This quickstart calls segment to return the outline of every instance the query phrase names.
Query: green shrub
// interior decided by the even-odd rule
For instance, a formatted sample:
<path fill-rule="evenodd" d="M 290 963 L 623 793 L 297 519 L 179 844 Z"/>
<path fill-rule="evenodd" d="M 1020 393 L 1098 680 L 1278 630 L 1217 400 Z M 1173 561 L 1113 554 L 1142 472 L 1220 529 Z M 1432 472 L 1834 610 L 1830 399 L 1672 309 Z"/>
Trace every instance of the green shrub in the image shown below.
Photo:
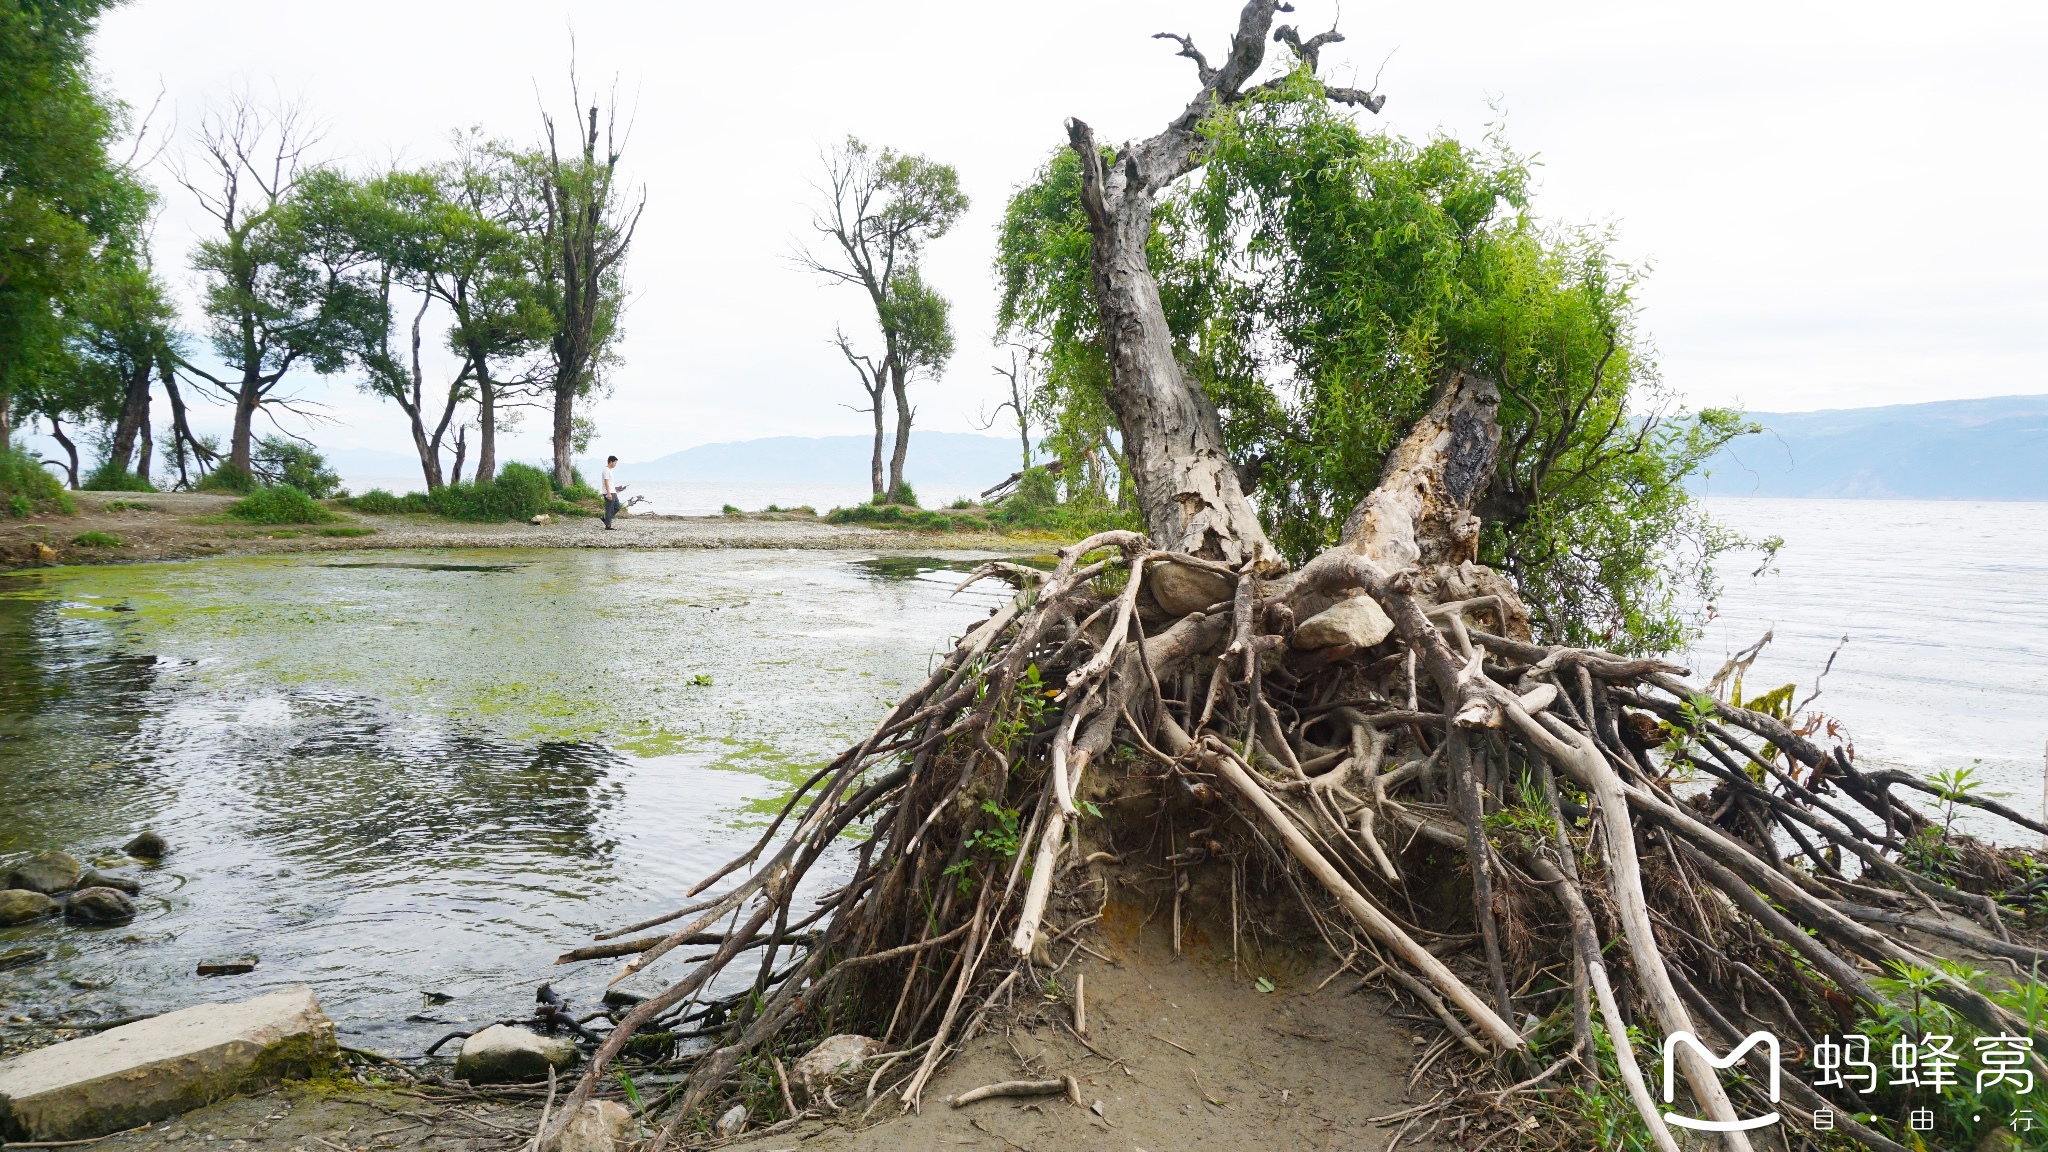
<path fill-rule="evenodd" d="M 60 482 L 33 457 L 4 443 L 0 443 L 0 504 L 11 516 L 24 517 L 41 512 L 57 512 L 68 515 L 75 511 L 75 504 Z"/>
<path fill-rule="evenodd" d="M 430 513 L 434 510 L 423 493 L 409 493 L 403 496 L 398 496 L 380 488 L 374 488 L 360 495 L 342 499 L 337 502 L 356 511 L 376 515 L 389 515 L 407 513 Z"/>
<path fill-rule="evenodd" d="M 226 461 L 221 461 L 195 485 L 195 491 L 216 493 L 247 494 L 253 492 L 257 486 L 254 477 L 248 472 Z"/>
<path fill-rule="evenodd" d="M 446 485 L 425 497 L 432 510 L 448 518 L 475 521 L 525 520 L 548 510 L 555 496 L 548 475 L 534 466 L 515 462 L 506 465 L 488 482 Z"/>
<path fill-rule="evenodd" d="M 733 504 L 727 503 L 722 506 L 722 514 L 728 516 L 739 516 L 744 514 L 742 510 Z"/>
<path fill-rule="evenodd" d="M 445 485 L 431 493 L 410 493 L 400 496 L 376 488 L 360 495 L 336 501 L 347 508 L 372 515 L 413 514 L 436 514 L 453 519 L 481 522 L 526 520 L 544 512 L 558 515 L 587 516 L 593 513 L 557 497 L 547 473 L 529 464 L 509 463 L 499 470 L 493 480 Z"/>
<path fill-rule="evenodd" d="M 228 514 L 251 523 L 273 525 L 322 523 L 340 519 L 337 515 L 322 507 L 303 491 L 288 485 L 260 489 L 229 507 Z"/>
<path fill-rule="evenodd" d="M 98 531 L 87 531 L 74 537 L 72 543 L 82 547 L 101 548 L 123 547 L 125 542 L 118 536 Z"/>
<path fill-rule="evenodd" d="M 919 505 L 918 499 L 911 485 L 906 481 L 899 485 L 891 495 L 891 503 L 917 509 Z"/>
<path fill-rule="evenodd" d="M 112 461 L 103 461 L 86 477 L 81 486 L 83 490 L 135 492 L 153 492 L 157 490 L 147 477 L 115 466 Z"/>
<path fill-rule="evenodd" d="M 927 511 L 899 504 L 867 504 L 834 510 L 825 517 L 827 522 L 837 524 L 861 524 L 878 527 L 935 532 L 986 532 L 992 530 L 989 520 L 977 510 L 967 512 Z"/>
<path fill-rule="evenodd" d="M 324 499 L 335 495 L 341 484 L 341 478 L 328 468 L 324 457 L 312 448 L 282 436 L 273 435 L 260 438 L 252 454 L 252 462 L 256 476 L 266 483 L 287 485 L 297 488 L 315 499 Z"/>

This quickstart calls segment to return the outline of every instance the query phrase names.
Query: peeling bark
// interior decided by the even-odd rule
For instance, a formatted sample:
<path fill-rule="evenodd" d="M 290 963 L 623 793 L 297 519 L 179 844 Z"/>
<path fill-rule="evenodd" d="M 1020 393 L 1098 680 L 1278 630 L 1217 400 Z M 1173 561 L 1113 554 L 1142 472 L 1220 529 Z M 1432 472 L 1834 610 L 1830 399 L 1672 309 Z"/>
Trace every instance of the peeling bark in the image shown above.
<path fill-rule="evenodd" d="M 1080 159 L 1096 297 L 1113 373 L 1110 402 L 1118 421 L 1139 504 L 1155 546 L 1271 574 L 1286 567 L 1245 495 L 1238 469 L 1224 451 L 1220 418 L 1209 396 L 1182 371 L 1145 250 L 1158 197 L 1171 183 L 1203 162 L 1205 144 L 1198 127 L 1209 114 L 1247 98 L 1265 86 L 1246 87 L 1263 62 L 1268 31 L 1277 12 L 1290 9 L 1276 0 L 1253 0 L 1244 7 L 1224 63 L 1213 68 L 1188 37 L 1166 33 L 1196 65 L 1201 87 L 1189 104 L 1161 133 L 1119 149 L 1106 161 L 1090 127 L 1078 119 L 1068 121 L 1070 143 Z M 1313 71 L 1321 48 L 1343 38 L 1333 30 L 1303 41 L 1292 27 L 1282 27 L 1271 34 Z M 1351 89 L 1330 89 L 1330 97 L 1378 112 L 1384 98 Z"/>

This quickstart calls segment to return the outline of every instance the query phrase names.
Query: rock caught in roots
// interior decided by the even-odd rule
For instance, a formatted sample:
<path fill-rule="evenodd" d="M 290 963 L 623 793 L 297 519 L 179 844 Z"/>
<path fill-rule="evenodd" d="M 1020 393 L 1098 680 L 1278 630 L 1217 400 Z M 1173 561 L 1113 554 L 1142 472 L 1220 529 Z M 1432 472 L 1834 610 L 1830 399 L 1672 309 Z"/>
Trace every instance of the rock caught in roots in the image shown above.
<path fill-rule="evenodd" d="M 803 783 L 756 843 L 689 894 L 732 880 L 726 891 L 600 938 L 665 929 L 624 967 L 628 974 L 729 920 L 715 953 L 624 1016 L 590 1061 L 560 1116 L 574 1115 L 637 1033 L 704 1037 L 655 1146 L 720 1093 L 751 1053 L 794 1055 L 821 1035 L 859 1031 L 895 1052 L 867 1086 L 914 1108 L 936 1068 L 979 1025 L 993 994 L 1035 976 L 1055 886 L 1091 871 L 1073 832 L 1089 812 L 1089 846 L 1124 855 L 1149 839 L 1163 809 L 1210 832 L 1182 839 L 1171 861 L 1182 874 L 1217 856 L 1262 859 L 1283 882 L 1237 918 L 1270 922 L 1294 915 L 1430 1006 L 1474 1061 L 1495 1066 L 1494 1086 L 1457 1099 L 1476 1106 L 1591 1063 L 1596 1028 L 1611 1037 L 1629 1094 L 1659 1147 L 1676 1147 L 1626 1040 L 1625 1019 L 1730 1043 L 1739 1038 L 1715 1001 L 1744 996 L 1796 1035 L 1828 1032 L 1842 1010 L 1875 1015 L 1893 1008 L 1864 973 L 1919 959 L 1878 927 L 1946 906 L 1980 921 L 1981 932 L 1927 915 L 1953 939 L 1997 955 L 2038 955 L 2006 938 L 1995 899 L 1928 880 L 1893 859 L 1929 821 L 1891 791 L 1914 780 L 1860 770 L 1844 746 L 1823 746 L 1770 716 L 1713 700 L 1666 662 L 1534 642 L 1512 585 L 1475 562 L 1474 485 L 1450 482 L 1492 462 L 1494 393 L 1486 381 L 1462 373 L 1449 382 L 1347 525 L 1345 541 L 1297 571 L 1272 577 L 1157 547 L 1136 532 L 1103 532 L 1063 550 L 1050 573 L 992 562 L 969 577 L 1010 581 L 1017 594 L 959 640 L 934 673 L 866 737 Z M 1370 645 L 1296 646 L 1295 626 L 1358 594 L 1370 597 L 1393 628 Z M 1989 1033 L 2048 1038 L 1962 980 L 1937 979 L 1930 994 Z M 1575 1043 L 1565 1059 L 1537 1069 L 1511 1003 L 1570 1019 Z M 1420 942 L 1416 922 L 1467 925 L 1483 959 L 1470 982 Z M 1706 1061 L 1684 1048 L 1679 1070 L 1707 1119 L 1740 1114 Z M 1419 851 L 1461 857 L 1467 886 L 1407 874 Z M 1682 728 L 1686 745 L 1661 770 L 1648 754 L 1646 718 Z M 851 875 L 820 899 L 797 894 L 828 855 Z M 1547 1003 L 1510 994 L 1544 969 L 1572 974 Z M 758 948 L 745 992 L 714 1001 L 704 994 Z M 1160 605 L 1206 583 L 1229 597 L 1177 614 Z M 1986 872 L 2008 853 L 1943 832 Z M 1681 797 L 1671 767 L 1704 773 L 1713 791 Z M 1786 1099 L 1809 1112 L 1822 1098 L 1788 1071 Z M 1841 1115 L 1844 1132 L 1876 1149 L 1899 1145 Z"/>

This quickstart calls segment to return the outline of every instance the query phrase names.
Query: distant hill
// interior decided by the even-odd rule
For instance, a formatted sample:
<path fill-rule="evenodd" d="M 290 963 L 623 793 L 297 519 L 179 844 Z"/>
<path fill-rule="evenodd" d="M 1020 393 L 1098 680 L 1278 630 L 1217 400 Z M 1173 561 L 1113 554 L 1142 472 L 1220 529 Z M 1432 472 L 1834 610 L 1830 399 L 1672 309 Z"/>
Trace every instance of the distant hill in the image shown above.
<path fill-rule="evenodd" d="M 867 484 L 873 440 L 866 436 L 832 436 L 828 437 L 781 437 L 701 445 L 644 462 L 623 462 L 621 471 L 636 480 L 663 482 L 806 483 Z M 905 470 L 907 479 L 914 489 L 935 494 L 978 492 L 997 483 L 1019 468 L 1020 446 L 1014 438 L 961 433 L 912 432 Z"/>
<path fill-rule="evenodd" d="M 2048 501 L 2048 396 L 2012 396 L 1798 413 L 1749 413 L 1769 431 L 1735 441 L 1709 461 L 1706 478 L 1695 480 L 1694 490 L 1710 495 L 1831 498 L 1954 499 Z"/>

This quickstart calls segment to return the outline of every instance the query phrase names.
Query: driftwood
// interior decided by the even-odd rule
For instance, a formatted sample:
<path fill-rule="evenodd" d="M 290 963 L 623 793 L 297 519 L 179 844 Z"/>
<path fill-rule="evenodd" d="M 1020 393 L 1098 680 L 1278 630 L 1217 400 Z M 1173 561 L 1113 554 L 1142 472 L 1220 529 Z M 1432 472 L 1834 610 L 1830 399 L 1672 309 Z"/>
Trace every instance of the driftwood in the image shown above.
<path fill-rule="evenodd" d="M 1379 959 L 1373 974 L 1445 1022 L 1444 1050 L 1467 1062 L 1461 1091 L 1427 1107 L 1483 1112 L 1568 1073 L 1592 1076 L 1596 1028 L 1611 1041 L 1625 1092 L 1657 1148 L 1677 1148 L 1627 1028 L 1733 1039 L 1734 1020 L 1767 1010 L 1790 1035 L 1815 1036 L 1897 1010 L 1873 978 L 1925 960 L 1882 929 L 1916 929 L 2016 963 L 2045 951 L 2010 940 L 1993 893 L 1971 877 L 1908 868 L 1907 842 L 1934 843 L 2001 871 L 2006 852 L 1943 830 L 1892 791 L 1912 781 L 1859 769 L 1848 747 L 1714 696 L 1659 659 L 1541 643 L 1513 583 L 1477 562 L 1480 525 L 1472 510 L 1492 474 L 1500 435 L 1496 387 L 1472 372 L 1451 372 L 1328 551 L 1287 572 L 1246 504 L 1206 412 L 1175 367 L 1141 249 L 1152 196 L 1198 158 L 1200 117 L 1247 94 L 1277 3 L 1251 0 L 1226 61 L 1213 67 L 1181 36 L 1204 86 L 1170 130 L 1104 162 L 1084 124 L 1075 123 L 1124 438 L 1150 531 L 1101 533 L 1062 549 L 1050 573 L 991 563 L 970 575 L 1018 587 L 864 737 L 798 787 L 754 845 L 657 914 L 562 959 L 632 954 L 620 978 L 693 941 L 718 946 L 669 988 L 626 1012 L 586 1065 L 558 1116 L 576 1115 L 638 1032 L 710 1038 L 710 1047 L 670 1058 L 688 1074 L 664 1097 L 653 1152 L 733 1089 L 745 1061 L 792 1056 L 829 1032 L 858 1032 L 900 1051 L 870 1074 L 868 1103 L 904 1055 L 894 1098 L 913 1109 L 939 1066 L 988 1022 L 1000 999 L 1045 991 L 1059 918 L 1078 928 L 1113 870 L 1137 861 L 1170 876 L 1173 915 L 1238 926 L 1304 916 L 1317 938 Z M 1934 972 L 1927 994 L 1985 1031 L 2048 1041 L 2048 1035 L 1952 974 Z M 1752 1113 L 1756 1090 L 1738 1102 L 1698 1053 L 1680 1048 L 1692 1116 L 1725 1123 Z M 1360 620 L 1362 597 L 1390 624 L 1312 647 L 1300 626 L 1338 607 Z M 1532 1038 L 1549 1025 L 1572 1035 L 1568 1053 L 1539 1069 Z M 1273 29 L 1309 65 L 1333 32 L 1310 39 Z M 1945 905 L 1985 924 L 1982 933 L 1922 913 Z M 1747 1152 L 1749 1137 L 1736 1130 L 1712 1137 L 1718 1147 Z M 1009 1083 L 963 1094 L 958 1103 L 1025 1090 Z M 1443 936 L 1474 944 L 1472 956 L 1446 960 Z M 1792 1098 L 1810 1109 L 1826 1098 L 1795 1079 Z M 1085 1032 L 1084 990 L 1075 988 L 1073 1025 Z M 1213 908 L 1190 876 L 1215 876 Z M 2031 819 L 1979 805 L 2036 832 Z M 1429 883 L 1452 873 L 1470 888 Z"/>

